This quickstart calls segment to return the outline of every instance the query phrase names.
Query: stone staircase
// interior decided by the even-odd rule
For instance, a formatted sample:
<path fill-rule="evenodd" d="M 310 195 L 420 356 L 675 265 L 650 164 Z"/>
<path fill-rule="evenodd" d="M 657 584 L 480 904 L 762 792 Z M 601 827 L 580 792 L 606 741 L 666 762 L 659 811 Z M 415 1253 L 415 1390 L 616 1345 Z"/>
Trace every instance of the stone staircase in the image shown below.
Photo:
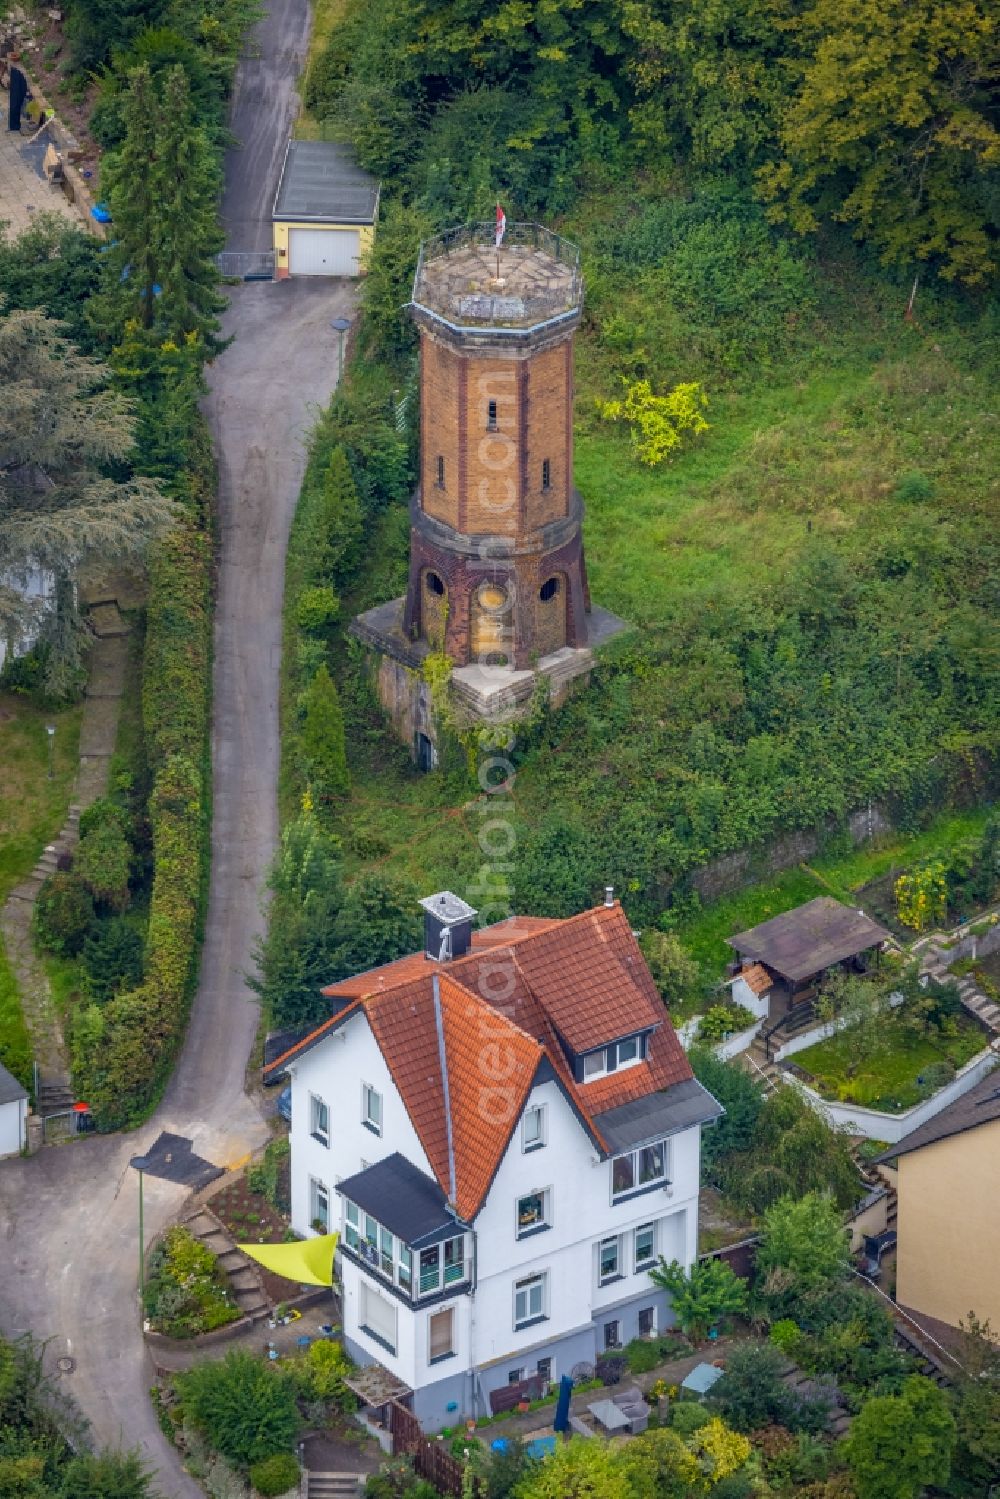
<path fill-rule="evenodd" d="M 347 1472 L 319 1472 L 303 1469 L 300 1487 L 300 1499 L 358 1499 L 364 1492 L 366 1480 L 364 1475 Z"/>
<path fill-rule="evenodd" d="M 209 1208 L 204 1206 L 194 1209 L 182 1222 L 195 1238 L 213 1253 L 228 1277 L 234 1298 L 243 1315 L 255 1322 L 266 1319 L 272 1311 L 272 1304 L 264 1289 L 256 1264 L 243 1254 L 233 1238 Z"/>
<path fill-rule="evenodd" d="M 939 983 L 956 982 L 963 1007 L 975 1019 L 995 1038 L 1000 1035 L 1000 1006 L 990 999 L 979 987 L 969 974 L 958 978 L 948 971 L 950 964 L 955 961 L 956 954 L 942 946 L 946 938 L 941 934 L 936 933 L 927 939 L 921 955 L 920 974 L 927 976 Z"/>

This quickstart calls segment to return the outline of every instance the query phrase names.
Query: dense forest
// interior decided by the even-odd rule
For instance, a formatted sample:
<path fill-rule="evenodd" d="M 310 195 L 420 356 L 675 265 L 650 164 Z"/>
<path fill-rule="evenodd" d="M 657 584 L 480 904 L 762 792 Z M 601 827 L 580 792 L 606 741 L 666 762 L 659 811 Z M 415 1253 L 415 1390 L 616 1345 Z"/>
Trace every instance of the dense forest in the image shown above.
<path fill-rule="evenodd" d="M 473 879 L 481 860 L 464 806 L 470 785 L 460 749 L 433 786 L 387 755 L 385 729 L 342 628 L 353 611 L 403 592 L 416 432 L 396 433 L 391 394 L 414 387 L 414 334 L 403 311 L 420 237 L 451 222 L 489 217 L 498 198 L 511 218 L 544 218 L 582 246 L 587 302 L 577 350 L 576 477 L 587 507 L 585 537 L 593 596 L 637 627 L 603 653 L 589 690 L 519 732 L 514 897 L 517 908 L 566 915 L 614 881 L 636 919 L 681 920 L 698 901 L 691 881 L 709 860 L 791 829 L 818 828 L 834 838 L 850 811 L 878 799 L 898 827 L 916 829 L 945 804 L 989 799 L 995 790 L 1000 719 L 998 613 L 995 257 L 1000 196 L 996 90 L 990 74 L 997 29 L 987 7 L 810 3 L 427 4 L 350 5 L 307 73 L 306 104 L 322 132 L 349 139 L 363 164 L 383 176 L 383 221 L 365 288 L 359 359 L 317 433 L 299 527 L 333 498 L 331 475 L 345 449 L 369 545 L 339 558 L 340 621 L 310 632 L 308 679 L 323 636 L 340 689 L 353 794 L 329 799 L 351 865 L 404 873 L 419 884 Z M 681 381 L 701 384 L 709 427 L 654 468 L 604 410 L 624 391 L 666 392 Z M 310 777 L 292 736 L 286 766 L 287 807 Z"/>

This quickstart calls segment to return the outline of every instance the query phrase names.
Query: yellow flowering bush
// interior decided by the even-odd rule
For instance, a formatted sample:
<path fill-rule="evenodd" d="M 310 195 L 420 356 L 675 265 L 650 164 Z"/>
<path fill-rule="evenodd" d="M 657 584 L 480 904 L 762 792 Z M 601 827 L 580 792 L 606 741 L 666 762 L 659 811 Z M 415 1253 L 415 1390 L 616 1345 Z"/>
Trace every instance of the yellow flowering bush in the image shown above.
<path fill-rule="evenodd" d="M 628 422 L 632 442 L 640 461 L 649 466 L 659 465 L 680 445 L 684 433 L 698 434 L 708 429 L 709 425 L 703 413 L 709 401 L 700 382 L 679 383 L 666 395 L 655 395 L 648 380 L 626 381 L 624 400 L 598 401 L 599 413 L 607 420 Z"/>
<path fill-rule="evenodd" d="M 688 1437 L 687 1444 L 699 1462 L 707 1487 L 713 1486 L 736 1472 L 745 1464 L 751 1453 L 751 1444 L 746 1437 L 728 1427 L 719 1418 L 712 1418 Z"/>
<path fill-rule="evenodd" d="M 932 862 L 899 877 L 894 886 L 897 914 L 902 923 L 917 932 L 922 932 L 932 925 L 943 923 L 947 913 L 947 888 L 944 866 L 941 862 Z"/>

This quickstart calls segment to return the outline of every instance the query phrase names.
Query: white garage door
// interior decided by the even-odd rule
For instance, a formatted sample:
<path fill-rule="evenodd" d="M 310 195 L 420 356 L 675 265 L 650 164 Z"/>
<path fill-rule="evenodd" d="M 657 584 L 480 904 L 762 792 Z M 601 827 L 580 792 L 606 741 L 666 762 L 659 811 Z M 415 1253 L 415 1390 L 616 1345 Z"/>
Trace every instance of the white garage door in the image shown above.
<path fill-rule="evenodd" d="M 359 270 L 359 234 L 358 230 L 333 229 L 291 229 L 289 236 L 289 267 L 291 275 L 356 276 Z"/>

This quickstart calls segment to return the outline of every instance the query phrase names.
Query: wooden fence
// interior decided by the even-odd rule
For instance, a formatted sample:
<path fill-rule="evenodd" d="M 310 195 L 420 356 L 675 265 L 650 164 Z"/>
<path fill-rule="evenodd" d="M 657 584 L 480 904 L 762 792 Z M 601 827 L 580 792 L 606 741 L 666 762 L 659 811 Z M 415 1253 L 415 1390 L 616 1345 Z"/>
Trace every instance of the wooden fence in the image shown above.
<path fill-rule="evenodd" d="M 453 1455 L 442 1442 L 424 1436 L 415 1414 L 394 1400 L 389 1406 L 389 1422 L 393 1456 L 410 1456 L 418 1476 L 433 1484 L 441 1493 L 455 1499 L 462 1499 L 464 1464 Z M 479 1481 L 473 1479 L 473 1494 L 479 1496 L 482 1492 Z"/>

